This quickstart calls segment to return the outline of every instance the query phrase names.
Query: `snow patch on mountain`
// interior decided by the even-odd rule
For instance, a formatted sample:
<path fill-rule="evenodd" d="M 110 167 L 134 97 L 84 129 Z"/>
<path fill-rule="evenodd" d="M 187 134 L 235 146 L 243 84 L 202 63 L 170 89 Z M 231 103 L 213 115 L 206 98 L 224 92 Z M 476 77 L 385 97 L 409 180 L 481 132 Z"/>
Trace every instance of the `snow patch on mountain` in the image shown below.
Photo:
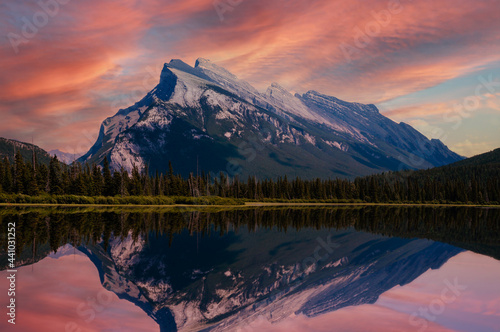
<path fill-rule="evenodd" d="M 118 170 L 122 167 L 130 173 L 135 166 L 141 171 L 145 166 L 145 162 L 142 158 L 140 154 L 140 147 L 130 141 L 125 139 L 126 135 L 124 138 L 116 142 L 114 147 L 111 151 L 110 158 L 110 167 Z"/>
<path fill-rule="evenodd" d="M 322 269 L 325 269 L 337 267 L 346 265 L 350 262 L 349 261 L 348 257 L 343 257 L 337 261 L 331 262 L 325 265 Z"/>
<path fill-rule="evenodd" d="M 137 122 L 136 127 L 141 128 L 146 128 L 150 130 L 157 129 L 168 130 L 168 127 L 171 122 L 173 118 L 172 114 L 156 107 L 149 110 L 147 115 L 147 119 L 142 120 Z"/>
<path fill-rule="evenodd" d="M 118 112 L 115 116 L 108 118 L 102 123 L 101 130 L 105 139 L 101 144 L 113 143 L 117 136 L 124 131 L 136 124 L 142 114 L 147 108 L 146 106 L 142 106 L 137 108 L 133 107 L 129 108 L 129 109 Z"/>
<path fill-rule="evenodd" d="M 139 238 L 134 239 L 132 235 L 132 231 L 130 231 L 126 238 L 117 237 L 113 239 L 110 243 L 111 248 L 110 253 L 115 263 L 121 270 L 125 270 L 136 264 L 139 260 L 139 254 L 144 249 L 145 241 L 142 236 L 137 237 Z"/>
<path fill-rule="evenodd" d="M 144 291 L 146 297 L 151 301 L 156 303 L 160 303 L 166 301 L 170 296 L 173 292 L 173 288 L 171 284 L 167 281 L 159 280 L 155 280 L 152 278 L 145 282 L 139 281 L 135 284 L 139 287 Z"/>
<path fill-rule="evenodd" d="M 199 301 L 192 301 L 190 302 L 186 301 L 178 304 L 169 306 L 170 311 L 171 311 L 174 317 L 176 325 L 179 330 L 192 331 L 198 331 L 205 326 L 206 317 L 202 313 L 199 309 Z"/>
<path fill-rule="evenodd" d="M 333 147 L 342 151 L 348 151 L 348 145 L 334 141 L 325 141 L 325 143 L 332 147 Z"/>
<path fill-rule="evenodd" d="M 313 136 L 307 133 L 306 133 L 303 135 L 307 142 L 308 142 L 313 145 L 316 145 L 316 138 Z"/>

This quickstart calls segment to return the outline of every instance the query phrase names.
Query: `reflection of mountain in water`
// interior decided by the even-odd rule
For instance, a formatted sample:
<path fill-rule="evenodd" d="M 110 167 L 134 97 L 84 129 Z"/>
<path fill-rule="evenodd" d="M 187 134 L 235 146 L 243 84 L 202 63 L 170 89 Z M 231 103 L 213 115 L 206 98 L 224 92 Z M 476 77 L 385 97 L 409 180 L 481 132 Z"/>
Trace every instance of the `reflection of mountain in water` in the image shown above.
<path fill-rule="evenodd" d="M 16 222 L 16 235 L 18 264 L 32 264 L 54 251 L 65 251 L 61 247 L 68 243 L 84 252 L 98 268 L 103 285 L 119 296 L 138 305 L 158 323 L 163 331 L 186 330 L 234 330 L 236 326 L 243 327 L 259 316 L 275 322 L 295 312 L 313 316 L 347 306 L 374 302 L 379 295 L 395 285 L 408 283 L 430 268 L 437 268 L 461 250 L 450 245 L 414 238 L 421 238 L 444 242 L 494 257 L 500 258 L 500 210 L 481 208 L 390 207 L 282 208 L 228 209 L 208 208 L 201 211 L 174 210 L 119 208 L 4 209 L 0 211 L 0 221 L 5 231 L 9 222 Z M 6 269 L 8 255 L 0 249 L 0 265 Z M 0 239 L 0 248 L 7 247 L 5 234 Z"/>
<path fill-rule="evenodd" d="M 168 308 L 164 308 L 156 309 L 149 299 L 144 296 L 143 292 L 138 285 L 119 274 L 111 257 L 98 245 L 89 245 L 77 248 L 88 256 L 98 269 L 101 282 L 106 289 L 115 293 L 121 299 L 127 300 L 135 304 L 143 310 L 159 324 L 161 331 L 176 331 L 176 327 L 171 313 Z"/>
<path fill-rule="evenodd" d="M 302 313 L 308 316 L 313 316 L 352 305 L 375 302 L 380 294 L 397 285 L 409 283 L 430 268 L 437 268 L 462 250 L 451 246 L 426 240 L 405 240 L 374 235 L 349 229 L 340 231 L 314 230 L 309 228 L 285 233 L 274 230 L 262 230 L 252 233 L 245 230 L 231 231 L 222 235 L 215 232 L 211 236 L 191 235 L 187 232 L 175 235 L 171 244 L 168 236 L 148 234 L 147 241 L 145 236 L 140 236 L 134 241 L 131 234 L 123 239 L 117 238 L 111 241 L 107 252 L 100 245 L 81 248 L 98 267 L 104 285 L 121 297 L 137 304 L 159 323 L 162 331 L 211 329 L 209 330 L 231 330 L 251 322 L 254 317 L 263 316 L 272 321 L 278 321 L 294 313 Z"/>

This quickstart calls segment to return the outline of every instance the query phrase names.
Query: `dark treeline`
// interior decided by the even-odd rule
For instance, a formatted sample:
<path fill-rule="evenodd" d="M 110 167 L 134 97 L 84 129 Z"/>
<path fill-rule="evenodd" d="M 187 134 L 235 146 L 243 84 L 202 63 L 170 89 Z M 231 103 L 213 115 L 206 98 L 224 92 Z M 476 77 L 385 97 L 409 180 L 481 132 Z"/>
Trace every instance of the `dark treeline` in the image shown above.
<path fill-rule="evenodd" d="M 305 228 L 338 230 L 353 228 L 357 230 L 388 236 L 395 236 L 405 238 L 424 238 L 445 242 L 500 259 L 500 210 L 484 208 L 450 207 L 393 207 L 373 206 L 351 208 L 340 207 L 332 208 L 274 208 L 236 209 L 207 212 L 194 211 L 190 212 L 148 212 L 141 210 L 124 212 L 117 210 L 103 212 L 98 210 L 48 209 L 6 209 L 0 215 L 0 223 L 6 231 L 8 222 L 16 222 L 17 251 L 18 265 L 31 263 L 68 243 L 76 247 L 81 245 L 101 243 L 106 248 L 113 237 L 125 238 L 131 235 L 135 241 L 142 235 L 146 238 L 165 236 L 175 242 L 175 236 L 187 230 L 193 235 L 208 236 L 246 230 L 253 232 L 263 229 L 276 229 L 281 231 L 300 230 Z M 6 248 L 6 236 L 1 236 L 0 242 L 1 248 Z M 6 266 L 6 259 L 3 253 L 0 257 L 0 266 Z"/>
<path fill-rule="evenodd" d="M 167 174 L 155 173 L 151 175 L 147 168 L 141 171 L 135 166 L 130 174 L 124 170 L 111 172 L 108 160 L 104 159 L 103 166 L 74 164 L 69 166 L 61 164 L 55 156 L 48 166 L 40 163 L 26 162 L 18 152 L 12 164 L 6 157 L 0 164 L 0 193 L 9 194 L 21 194 L 33 196 L 44 194 L 57 195 L 100 196 L 176 196 L 199 197 L 217 196 L 227 198 L 255 200 L 298 200 L 369 202 L 395 202 L 420 203 L 424 202 L 443 203 L 464 203 L 497 204 L 500 200 L 500 164 L 451 166 L 422 171 L 389 172 L 350 180 L 346 179 L 322 179 L 306 180 L 298 178 L 290 179 L 285 176 L 277 179 L 258 179 L 252 176 L 242 180 L 238 176 L 230 177 L 222 172 L 216 175 L 209 173 L 191 174 L 187 179 L 175 173 L 170 163 Z"/>

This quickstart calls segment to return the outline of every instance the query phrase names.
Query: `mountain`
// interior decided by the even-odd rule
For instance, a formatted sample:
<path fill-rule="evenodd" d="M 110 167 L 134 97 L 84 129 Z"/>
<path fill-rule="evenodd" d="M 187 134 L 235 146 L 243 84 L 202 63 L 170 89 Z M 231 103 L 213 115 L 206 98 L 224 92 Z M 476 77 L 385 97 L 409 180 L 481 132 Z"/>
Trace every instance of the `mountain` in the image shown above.
<path fill-rule="evenodd" d="M 60 149 L 54 149 L 56 150 L 51 150 L 47 152 L 52 156 L 57 156 L 60 161 L 68 165 L 72 163 L 80 157 L 81 157 L 81 154 L 76 154 L 64 152 L 59 150 Z"/>
<path fill-rule="evenodd" d="M 32 162 L 33 158 L 33 151 L 34 149 L 37 162 L 42 164 L 49 165 L 51 157 L 49 153 L 35 145 L 10 139 L 0 137 L 0 158 L 3 160 L 6 156 L 12 163 L 14 160 L 15 153 L 20 152 L 26 162 L 27 161 Z"/>
<path fill-rule="evenodd" d="M 141 169 L 148 165 L 150 171 L 165 171 L 170 160 L 177 172 L 186 175 L 198 169 L 217 173 L 222 170 L 230 175 L 273 177 L 286 175 L 306 178 L 321 177 L 354 177 L 388 170 L 428 168 L 447 164 L 463 159 L 438 140 L 430 140 L 405 123 L 396 123 L 382 115 L 375 106 L 348 102 L 313 91 L 302 94 L 292 94 L 275 82 L 263 94 L 225 69 L 205 59 L 199 58 L 193 68 L 180 60 L 173 60 L 163 66 L 159 84 L 138 102 L 102 122 L 97 141 L 91 149 L 79 159 L 80 162 L 101 163 L 106 155 L 114 169 L 124 168 L 130 172 L 134 165 Z"/>

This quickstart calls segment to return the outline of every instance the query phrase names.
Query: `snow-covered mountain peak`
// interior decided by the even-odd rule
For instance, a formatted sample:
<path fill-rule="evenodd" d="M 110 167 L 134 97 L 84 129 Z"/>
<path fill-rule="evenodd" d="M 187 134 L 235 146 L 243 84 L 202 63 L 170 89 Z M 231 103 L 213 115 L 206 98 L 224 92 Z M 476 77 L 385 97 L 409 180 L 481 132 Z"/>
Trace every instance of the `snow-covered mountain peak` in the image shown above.
<path fill-rule="evenodd" d="M 287 99 L 294 98 L 295 98 L 292 94 L 283 87 L 274 81 L 267 89 L 265 93 L 266 96 L 274 98 L 281 99 L 286 96 Z"/>
<path fill-rule="evenodd" d="M 317 106 L 337 111 L 346 112 L 357 112 L 355 111 L 368 112 L 379 113 L 378 109 L 375 105 L 371 104 L 364 104 L 352 102 L 347 102 L 339 99 L 333 96 L 326 95 L 313 90 L 309 90 L 309 91 L 298 98 L 311 102 Z"/>
<path fill-rule="evenodd" d="M 156 102 L 168 102 L 184 106 L 190 106 L 194 107 L 199 105 L 199 99 L 209 86 L 215 86 L 219 85 L 209 77 L 199 68 L 194 68 L 180 60 L 174 59 L 164 65 L 161 75 L 160 82 L 150 93 L 152 99 Z"/>
<path fill-rule="evenodd" d="M 340 100 L 336 98 L 336 97 L 323 94 L 317 91 L 313 90 L 310 90 L 301 96 L 304 98 L 315 99 L 321 98 L 320 99 L 336 100 Z"/>
<path fill-rule="evenodd" d="M 277 82 L 273 82 L 273 84 L 272 82 L 270 88 L 274 88 L 279 90 L 288 92 L 289 93 L 287 90 L 278 83 Z"/>
<path fill-rule="evenodd" d="M 202 68 L 200 67 L 193 67 L 186 63 L 181 60 L 176 59 L 172 59 L 168 64 L 165 64 L 165 66 L 183 71 L 207 80 L 211 80 L 208 76 L 204 74 Z"/>
<path fill-rule="evenodd" d="M 164 65 L 174 68 L 178 68 L 181 69 L 182 67 L 187 68 L 191 68 L 191 69 L 193 68 L 186 63 L 180 59 L 171 59 L 169 63 Z"/>
<path fill-rule="evenodd" d="M 296 97 L 285 88 L 278 83 L 277 82 L 273 82 L 267 89 L 265 93 L 265 95 L 269 97 L 273 97 L 286 96 L 286 98 L 291 99 L 296 99 Z"/>
<path fill-rule="evenodd" d="M 198 70 L 208 77 L 213 81 L 232 92 L 237 94 L 247 100 L 252 100 L 259 96 L 259 92 L 252 86 L 248 82 L 241 80 L 235 75 L 230 72 L 226 69 L 222 67 L 215 64 L 209 60 L 201 58 L 196 60 L 195 69 Z"/>
<path fill-rule="evenodd" d="M 210 60 L 202 58 L 198 58 L 195 63 L 195 68 L 205 69 L 203 70 L 209 71 L 219 76 L 228 78 L 229 79 L 234 80 L 238 80 L 237 76 L 233 74 L 224 68 L 217 65 L 210 61 Z"/>
<path fill-rule="evenodd" d="M 165 171 L 166 160 L 176 160 L 182 173 L 187 174 L 191 171 L 186 165 L 196 165 L 189 156 L 199 156 L 200 161 L 208 161 L 200 165 L 203 169 L 216 173 L 225 168 L 229 159 L 240 145 L 257 137 L 264 131 L 268 133 L 258 141 L 264 149 L 259 153 L 262 163 L 247 163 L 242 154 L 237 157 L 247 174 L 265 177 L 281 176 L 287 174 L 306 177 L 321 176 L 357 176 L 399 167 L 416 168 L 401 161 L 409 154 L 419 155 L 427 161 L 418 167 L 432 167 L 460 160 L 461 157 L 448 150 L 442 143 L 429 140 L 408 125 L 396 123 L 382 115 L 375 106 L 349 102 L 311 90 L 304 94 L 293 94 L 277 83 L 272 83 L 264 93 L 260 93 L 252 85 L 207 59 L 199 58 L 193 67 L 179 59 L 173 59 L 164 65 L 158 85 L 139 101 L 103 122 L 96 142 L 89 152 L 80 158 L 80 162 L 99 163 L 107 156 L 113 168 L 125 167 L 129 171 L 134 165 L 145 166 L 145 160 L 149 160 L 149 168 Z M 212 159 L 214 155 L 218 156 L 217 162 Z"/>

